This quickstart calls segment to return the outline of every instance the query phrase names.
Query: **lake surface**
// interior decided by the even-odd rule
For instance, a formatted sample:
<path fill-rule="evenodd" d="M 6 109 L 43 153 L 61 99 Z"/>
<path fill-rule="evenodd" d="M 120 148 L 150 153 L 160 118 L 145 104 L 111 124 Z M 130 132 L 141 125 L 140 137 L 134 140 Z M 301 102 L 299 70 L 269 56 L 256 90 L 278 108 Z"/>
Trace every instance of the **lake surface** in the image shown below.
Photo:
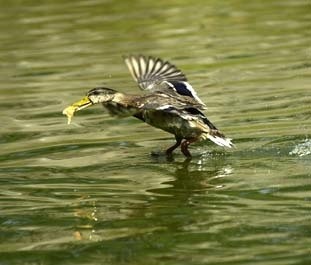
<path fill-rule="evenodd" d="M 311 2 L 306 0 L 286 1 L 282 0 L 266 1 L 97 1 L 1 1 L 0 24 L 0 115 L 1 119 L 0 136 L 0 264 L 261 264 L 311 264 Z M 169 147 L 174 141 L 173 136 L 140 122 L 134 118 L 118 119 L 111 117 L 98 105 L 76 114 L 71 125 L 67 125 L 61 109 L 80 99 L 91 88 L 103 85 L 125 92 L 140 93 L 122 61 L 121 55 L 139 53 L 156 56 L 169 60 L 183 70 L 200 97 L 208 106 L 206 114 L 237 146 L 231 150 L 225 150 L 209 142 L 201 142 L 191 146 L 192 160 L 187 161 L 178 150 L 171 162 L 163 156 L 155 157 L 149 154 Z"/>

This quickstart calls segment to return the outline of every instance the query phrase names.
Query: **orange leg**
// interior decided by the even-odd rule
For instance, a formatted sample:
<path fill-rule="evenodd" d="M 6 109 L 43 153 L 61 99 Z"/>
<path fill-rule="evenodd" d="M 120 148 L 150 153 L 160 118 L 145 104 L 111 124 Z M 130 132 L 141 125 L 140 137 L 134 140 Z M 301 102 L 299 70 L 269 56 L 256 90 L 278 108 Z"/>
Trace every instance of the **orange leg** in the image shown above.
<path fill-rule="evenodd" d="M 191 153 L 189 152 L 188 147 L 191 143 L 195 142 L 198 139 L 193 138 L 191 139 L 185 139 L 181 144 L 181 150 L 183 154 L 187 157 L 191 157 Z"/>

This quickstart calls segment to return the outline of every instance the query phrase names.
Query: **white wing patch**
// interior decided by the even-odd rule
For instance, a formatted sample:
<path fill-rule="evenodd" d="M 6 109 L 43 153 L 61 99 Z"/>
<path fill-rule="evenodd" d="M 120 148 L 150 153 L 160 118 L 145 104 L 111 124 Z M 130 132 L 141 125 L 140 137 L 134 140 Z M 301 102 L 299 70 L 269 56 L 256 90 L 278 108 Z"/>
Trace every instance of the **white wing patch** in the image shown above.
<path fill-rule="evenodd" d="M 159 110 L 163 110 L 172 108 L 172 105 L 165 105 L 161 106 L 155 109 Z"/>
<path fill-rule="evenodd" d="M 187 88 L 191 93 L 196 100 L 201 104 L 205 106 L 205 105 L 202 101 L 198 96 L 196 92 L 191 85 L 187 82 L 183 82 L 186 86 Z"/>
<path fill-rule="evenodd" d="M 193 98 L 199 103 L 204 106 L 206 106 L 198 96 L 196 92 L 193 88 L 188 82 L 184 81 L 164 81 L 164 83 L 165 83 L 176 92 L 181 95 L 188 96 L 192 97 Z"/>

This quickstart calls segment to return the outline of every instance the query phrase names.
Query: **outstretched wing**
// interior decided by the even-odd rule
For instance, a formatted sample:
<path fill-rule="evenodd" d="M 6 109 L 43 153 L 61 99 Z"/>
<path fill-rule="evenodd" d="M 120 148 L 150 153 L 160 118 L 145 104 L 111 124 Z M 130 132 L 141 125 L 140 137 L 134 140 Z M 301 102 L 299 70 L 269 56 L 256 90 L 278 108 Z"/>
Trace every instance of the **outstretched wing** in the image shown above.
<path fill-rule="evenodd" d="M 202 105 L 205 106 L 205 105 L 200 99 L 197 95 L 195 91 L 192 87 L 187 81 L 186 76 L 176 66 L 172 64 L 167 61 L 163 61 L 162 59 L 149 56 L 137 55 L 131 55 L 124 58 L 125 62 L 132 76 L 142 90 L 150 90 L 152 91 L 159 90 L 165 93 L 168 91 L 173 91 L 182 96 L 192 97 L 195 100 Z"/>
<path fill-rule="evenodd" d="M 134 79 L 138 84 L 141 89 L 146 90 L 152 89 L 158 84 L 164 81 L 187 81 L 186 76 L 175 66 L 167 61 L 163 61 L 162 59 L 149 56 L 137 55 L 131 55 L 124 58 L 125 62 L 131 74 Z"/>

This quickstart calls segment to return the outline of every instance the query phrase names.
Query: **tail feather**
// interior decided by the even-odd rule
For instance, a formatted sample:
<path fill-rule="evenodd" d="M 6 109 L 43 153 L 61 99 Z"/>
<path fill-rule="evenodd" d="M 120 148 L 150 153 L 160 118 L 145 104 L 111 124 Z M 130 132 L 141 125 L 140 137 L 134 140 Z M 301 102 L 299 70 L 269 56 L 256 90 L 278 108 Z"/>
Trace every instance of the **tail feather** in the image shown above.
<path fill-rule="evenodd" d="M 208 138 L 216 144 L 220 146 L 226 147 L 230 148 L 234 146 L 233 143 L 232 143 L 230 138 L 221 137 L 214 135 L 210 135 L 210 134 L 206 137 Z"/>
<path fill-rule="evenodd" d="M 219 130 L 215 129 L 211 129 L 207 134 L 206 137 L 207 138 L 214 142 L 216 144 L 220 146 L 226 147 L 230 148 L 234 146 L 234 144 L 232 143 L 230 138 L 226 138 L 224 134 L 222 134 Z"/>

